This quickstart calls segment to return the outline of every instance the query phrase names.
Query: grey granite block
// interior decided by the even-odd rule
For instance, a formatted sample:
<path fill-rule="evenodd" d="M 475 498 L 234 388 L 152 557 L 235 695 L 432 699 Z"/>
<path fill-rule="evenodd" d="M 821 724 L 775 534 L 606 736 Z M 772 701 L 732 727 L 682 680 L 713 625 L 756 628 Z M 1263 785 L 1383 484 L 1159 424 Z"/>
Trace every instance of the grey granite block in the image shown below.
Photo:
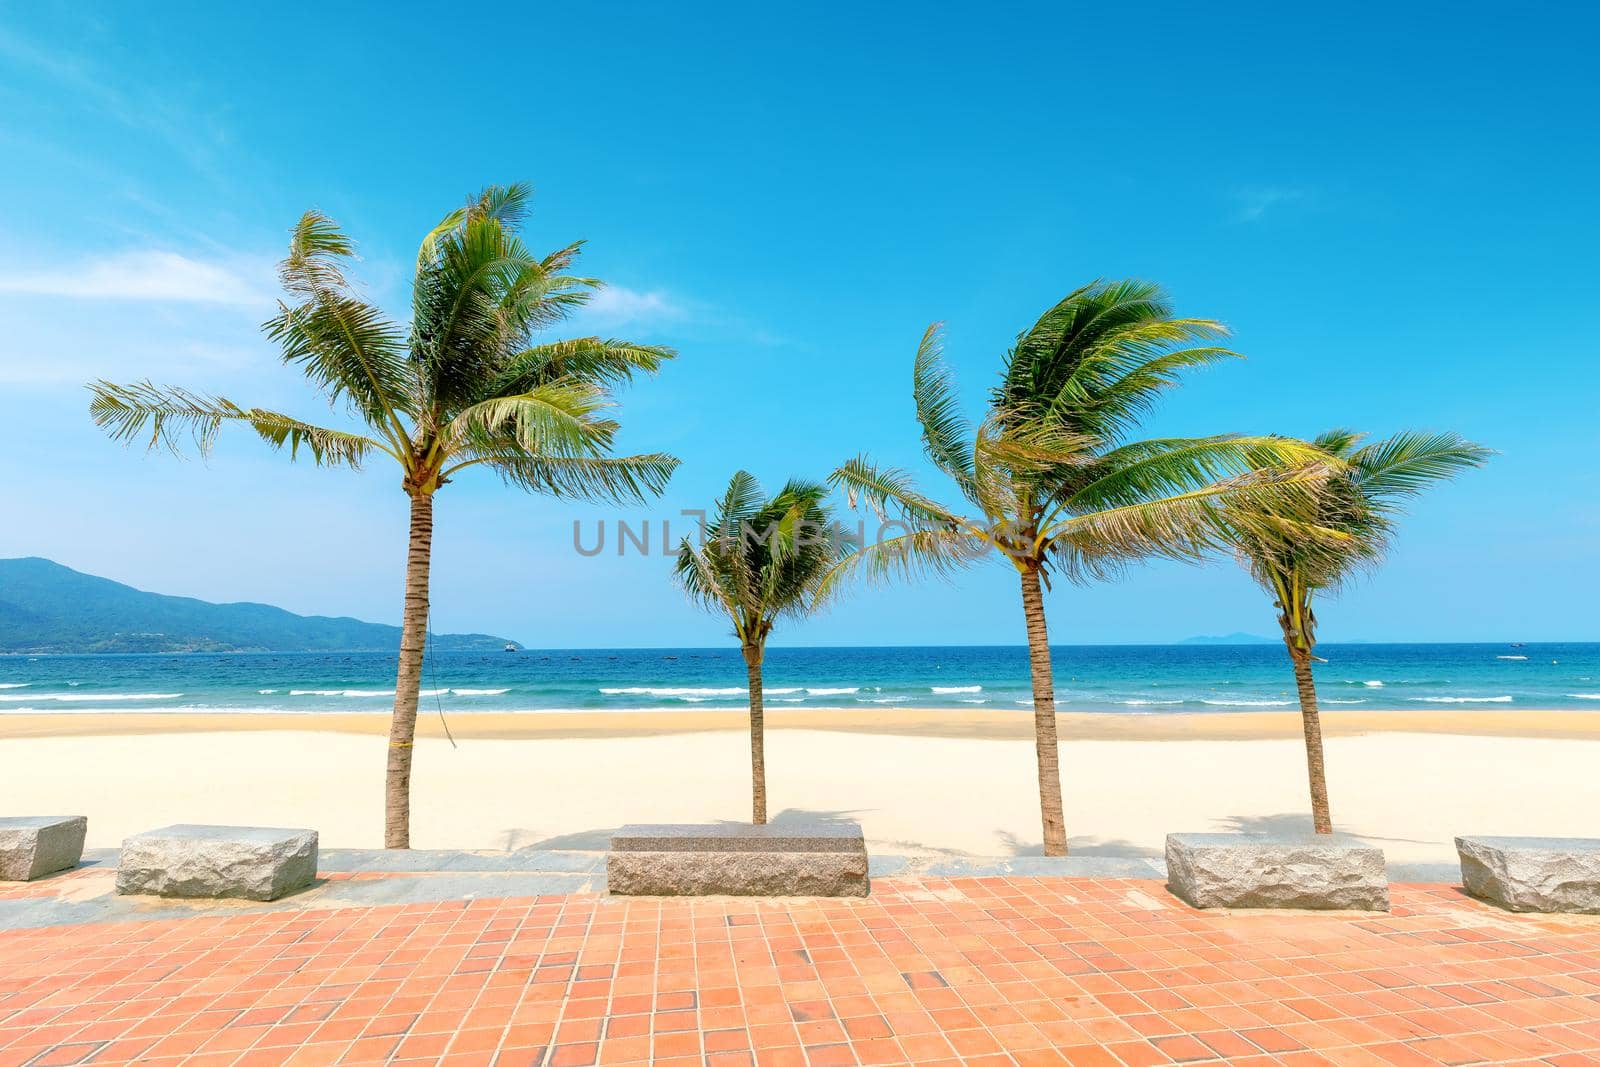
<path fill-rule="evenodd" d="M 1566 838 L 1468 836 L 1455 838 L 1463 885 L 1469 894 L 1518 912 L 1577 913 L 1600 914 L 1600 839 Z"/>
<path fill-rule="evenodd" d="M 852 852 L 864 849 L 863 833 L 859 824 L 835 822 L 791 823 L 778 825 L 729 823 L 707 824 L 637 824 L 623 826 L 610 838 L 611 851 L 697 851 L 768 852 Z"/>
<path fill-rule="evenodd" d="M 234 898 L 268 901 L 311 884 L 317 872 L 318 836 L 315 830 L 193 825 L 176 825 L 132 836 L 124 841 L 119 863 L 116 886 L 118 893 L 194 898 Z"/>
<path fill-rule="evenodd" d="M 35 816 L 31 817 L 0 817 L 0 881 L 27 881 L 76 866 L 82 857 L 87 825 L 86 816 Z"/>
<path fill-rule="evenodd" d="M 754 826 L 742 824 L 625 826 L 612 838 L 612 849 L 607 858 L 607 883 L 610 893 L 621 895 L 861 896 L 869 894 L 869 862 L 859 825 L 831 823 L 812 825 Z"/>
<path fill-rule="evenodd" d="M 1274 837 L 1230 834 L 1169 834 L 1165 845 L 1169 889 L 1177 896 L 1198 908 L 1272 908 L 1388 911 L 1390 898 L 1382 849 L 1320 835 Z"/>

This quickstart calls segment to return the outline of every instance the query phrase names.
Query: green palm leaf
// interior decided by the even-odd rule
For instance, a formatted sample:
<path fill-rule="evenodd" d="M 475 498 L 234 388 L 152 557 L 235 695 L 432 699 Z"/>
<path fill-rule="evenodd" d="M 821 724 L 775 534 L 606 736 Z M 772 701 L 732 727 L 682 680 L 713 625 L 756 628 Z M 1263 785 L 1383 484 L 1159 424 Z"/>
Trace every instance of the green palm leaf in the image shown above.
<path fill-rule="evenodd" d="M 354 257 L 354 244 L 326 217 L 313 210 L 305 214 L 292 232 L 289 253 L 278 269 L 281 282 L 298 303 L 279 303 L 280 313 L 262 327 L 268 337 L 280 345 L 284 361 L 297 366 L 334 400 L 347 395 L 366 421 L 398 448 L 406 434 L 401 415 L 416 416 L 418 403 L 413 378 L 405 364 L 405 342 L 398 329 L 377 308 L 353 296 L 341 265 Z"/>
<path fill-rule="evenodd" d="M 115 440 L 129 441 L 148 436 L 148 446 L 180 453 L 182 440 L 187 435 L 202 456 L 210 453 L 224 423 L 243 422 L 277 450 L 286 448 L 294 459 L 303 447 L 317 465 L 359 467 L 372 450 L 394 455 L 385 444 L 362 435 L 314 425 L 283 414 L 258 408 L 243 409 L 225 398 L 195 393 L 178 387 L 158 387 L 147 381 L 123 386 L 102 380 L 90 384 L 92 420 Z"/>
<path fill-rule="evenodd" d="M 974 474 L 970 426 L 960 412 L 949 369 L 943 362 L 939 323 L 928 327 L 918 348 L 913 366 L 913 389 L 917 418 L 921 426 L 925 451 L 934 464 L 965 490 L 969 490 Z"/>

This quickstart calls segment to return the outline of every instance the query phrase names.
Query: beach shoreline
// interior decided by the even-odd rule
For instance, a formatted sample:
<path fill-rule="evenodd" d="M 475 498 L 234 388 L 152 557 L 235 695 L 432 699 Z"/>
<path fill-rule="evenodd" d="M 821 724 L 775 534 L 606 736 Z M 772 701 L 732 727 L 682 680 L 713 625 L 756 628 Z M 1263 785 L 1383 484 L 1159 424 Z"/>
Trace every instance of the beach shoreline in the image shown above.
<path fill-rule="evenodd" d="M 0 739 L 206 733 L 279 732 L 386 735 L 391 717 L 388 711 L 206 712 L 102 712 L 16 713 L 0 715 Z M 748 729 L 745 709 L 658 712 L 632 711 L 444 712 L 422 709 L 417 722 L 418 737 L 496 740 L 645 737 Z M 1542 710 L 1323 710 L 1321 720 L 1325 737 L 1346 737 L 1391 733 L 1600 740 L 1600 711 Z M 1020 739 L 1033 737 L 1033 711 L 1004 709 L 977 711 L 907 708 L 872 710 L 845 708 L 767 709 L 766 729 L 956 738 Z M 1057 711 L 1060 734 L 1084 741 L 1268 740 L 1301 737 L 1303 725 L 1299 711 L 1163 713 Z"/>

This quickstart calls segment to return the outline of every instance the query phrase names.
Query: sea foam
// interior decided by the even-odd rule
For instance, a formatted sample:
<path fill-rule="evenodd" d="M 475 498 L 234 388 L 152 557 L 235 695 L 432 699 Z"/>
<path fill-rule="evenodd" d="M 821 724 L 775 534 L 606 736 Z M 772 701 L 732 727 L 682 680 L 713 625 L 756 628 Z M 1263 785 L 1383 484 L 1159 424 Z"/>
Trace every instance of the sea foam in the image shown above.
<path fill-rule="evenodd" d="M 1444 703 L 1509 703 L 1513 701 L 1513 697 L 1509 695 L 1501 695 L 1489 697 L 1442 697 L 1438 696 L 1430 697 L 1414 697 L 1406 699 L 1415 702 Z"/>
<path fill-rule="evenodd" d="M 311 696 L 357 698 L 374 698 L 395 696 L 395 689 L 368 689 L 312 690 L 290 689 L 289 696 Z M 447 688 L 419 689 L 418 697 L 430 697 L 437 696 L 450 692 Z"/>
<path fill-rule="evenodd" d="M 598 692 L 607 695 L 632 695 L 666 697 L 697 697 L 738 695 L 747 692 L 743 687 L 634 687 L 601 687 Z"/>
<path fill-rule="evenodd" d="M 941 694 L 978 693 L 984 688 L 980 685 L 969 685 L 967 686 L 952 686 L 946 687 L 936 686 L 930 687 L 932 693 Z"/>
<path fill-rule="evenodd" d="M 172 699 L 182 696 L 182 693 L 133 693 L 49 694 L 37 693 L 32 695 L 0 696 L 0 701 L 11 702 L 53 701 L 82 702 L 146 701 L 151 700 Z"/>
<path fill-rule="evenodd" d="M 1292 701 L 1285 700 L 1246 700 L 1242 699 L 1228 700 L 1215 700 L 1203 699 L 1201 703 L 1209 705 L 1226 707 L 1233 706 L 1266 707 L 1291 705 Z"/>

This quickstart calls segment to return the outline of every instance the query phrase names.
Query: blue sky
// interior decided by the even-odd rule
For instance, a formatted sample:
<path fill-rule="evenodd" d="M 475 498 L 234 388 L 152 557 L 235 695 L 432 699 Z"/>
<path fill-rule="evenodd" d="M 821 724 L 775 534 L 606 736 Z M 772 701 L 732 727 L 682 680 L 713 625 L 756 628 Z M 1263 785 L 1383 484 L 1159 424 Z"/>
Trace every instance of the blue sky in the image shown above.
<path fill-rule="evenodd" d="M 630 518 L 659 520 L 708 501 L 737 465 L 775 484 L 791 474 L 819 477 L 857 451 L 922 471 L 909 395 L 910 358 L 928 321 L 948 322 L 947 353 L 969 397 L 981 397 L 1011 336 L 1067 291 L 1092 278 L 1140 275 L 1167 285 L 1181 312 L 1226 320 L 1248 361 L 1197 375 L 1149 420 L 1149 433 L 1453 428 L 1500 451 L 1492 465 L 1422 500 L 1385 569 L 1322 610 L 1324 640 L 1597 640 L 1596 351 L 1600 312 L 1594 13 L 1495 7 L 1068 6 L 984 10 L 546 5 L 508 9 L 489 23 L 409 7 L 276 4 L 222 11 L 211 5 L 5 5 L 0 39 L 0 360 L 0 556 L 36 554 L 158 591 L 395 621 L 399 610 L 405 503 L 396 477 L 378 465 L 358 475 L 289 464 L 241 434 L 205 463 L 132 453 L 101 438 L 86 416 L 85 380 L 150 377 L 323 419 L 327 410 L 260 336 L 288 226 L 310 206 L 334 215 L 361 244 L 369 294 L 403 313 L 407 265 L 426 226 L 483 183 L 527 179 L 538 191 L 529 237 L 537 248 L 588 240 L 584 268 L 613 286 L 572 328 L 676 345 L 680 359 L 623 398 L 624 446 L 683 457 L 669 495 Z M 669 583 L 662 556 L 580 558 L 571 549 L 574 518 L 592 535 L 598 511 L 523 495 L 481 475 L 449 486 L 439 498 L 434 597 L 436 627 L 491 631 L 543 646 L 717 644 L 726 625 L 693 612 Z M 1235 566 L 1147 566 L 1097 588 L 1058 587 L 1048 602 L 1057 642 L 1159 642 L 1201 633 L 1273 632 L 1271 609 Z M 1015 575 L 998 563 L 949 584 L 870 591 L 777 639 L 802 644 L 1022 643 Z"/>

